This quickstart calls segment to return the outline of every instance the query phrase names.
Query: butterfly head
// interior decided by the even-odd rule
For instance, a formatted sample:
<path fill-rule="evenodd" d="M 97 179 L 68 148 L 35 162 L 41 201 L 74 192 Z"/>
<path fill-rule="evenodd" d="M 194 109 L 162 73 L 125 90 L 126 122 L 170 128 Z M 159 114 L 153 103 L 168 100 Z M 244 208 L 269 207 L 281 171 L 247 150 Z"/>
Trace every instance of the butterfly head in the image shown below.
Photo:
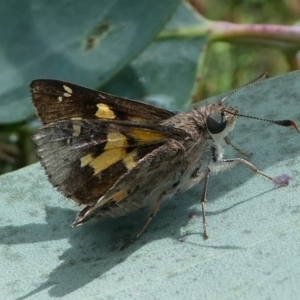
<path fill-rule="evenodd" d="M 232 130 L 235 124 L 237 117 L 236 113 L 237 114 L 238 112 L 236 108 L 227 107 L 225 111 L 225 106 L 224 109 L 219 109 L 215 111 L 212 111 L 206 118 L 206 128 L 209 133 L 212 137 L 216 137 L 219 136 L 223 138 L 227 136 Z"/>
<path fill-rule="evenodd" d="M 235 124 L 237 118 L 238 110 L 234 107 L 227 107 L 222 101 L 218 101 L 212 104 L 194 108 L 194 118 L 196 122 L 201 129 L 206 131 L 214 140 L 218 140 L 223 138 L 227 136 L 232 130 Z"/>

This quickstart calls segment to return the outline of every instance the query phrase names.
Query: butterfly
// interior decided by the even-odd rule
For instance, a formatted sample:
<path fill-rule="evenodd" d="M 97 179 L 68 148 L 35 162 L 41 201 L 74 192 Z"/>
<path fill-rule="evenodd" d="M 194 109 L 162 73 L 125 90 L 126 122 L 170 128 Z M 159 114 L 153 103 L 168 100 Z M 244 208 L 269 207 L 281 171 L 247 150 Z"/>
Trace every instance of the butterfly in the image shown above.
<path fill-rule="evenodd" d="M 223 145 L 224 141 L 243 155 L 249 156 L 231 143 L 228 137 L 234 126 L 239 113 L 236 107 L 226 106 L 225 101 L 233 92 L 217 102 L 193 107 L 189 112 L 176 113 L 144 103 L 97 91 L 62 81 L 47 79 L 37 79 L 30 84 L 32 100 L 43 126 L 34 134 L 33 139 L 38 157 L 52 185 L 66 197 L 85 207 L 78 214 L 72 226 L 80 225 L 91 219 L 103 216 L 117 217 L 125 215 L 144 207 L 150 207 L 151 211 L 145 224 L 132 240 L 125 244 L 123 248 L 134 241 L 142 234 L 158 211 L 161 203 L 164 199 L 187 189 L 204 180 L 204 187 L 200 202 L 202 207 L 204 239 L 208 237 L 206 225 L 205 206 L 207 187 L 210 173 L 228 169 L 242 163 L 257 173 L 281 185 L 286 185 L 287 181 L 280 181 L 265 174 L 244 158 L 223 159 Z M 298 125 L 290 120 L 276 121 L 260 119 L 284 126 L 294 126 L 299 133 Z M 249 84 L 265 78 L 265 73 Z"/>

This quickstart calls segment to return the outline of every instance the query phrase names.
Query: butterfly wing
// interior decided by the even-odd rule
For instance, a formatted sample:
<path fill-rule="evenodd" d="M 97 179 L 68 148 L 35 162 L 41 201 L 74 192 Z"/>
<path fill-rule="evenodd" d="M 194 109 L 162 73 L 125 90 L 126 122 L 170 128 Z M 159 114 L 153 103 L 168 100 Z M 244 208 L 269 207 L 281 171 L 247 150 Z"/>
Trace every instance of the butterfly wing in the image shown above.
<path fill-rule="evenodd" d="M 75 226 L 80 225 L 92 218 L 107 215 L 113 217 L 118 217 L 134 211 L 142 207 L 154 205 L 155 201 L 161 196 L 167 196 L 173 194 L 176 190 L 177 184 L 179 184 L 182 173 L 184 169 L 184 153 L 182 148 L 171 140 L 163 144 L 149 152 L 142 158 L 138 162 L 134 167 L 122 176 L 116 182 L 95 204 L 86 206 L 78 215 L 73 225 Z"/>
<path fill-rule="evenodd" d="M 171 139 L 176 139 L 180 140 L 184 139 L 188 136 L 185 131 L 167 126 L 146 124 L 143 125 L 120 121 L 80 120 L 66 120 L 46 125 L 39 129 L 33 138 L 37 148 L 37 153 L 45 169 L 51 183 L 61 192 L 66 196 L 81 204 L 93 205 L 125 174 L 135 167 L 138 162 L 145 156 Z"/>
<path fill-rule="evenodd" d="M 86 88 L 62 81 L 45 79 L 33 80 L 30 85 L 32 100 L 36 108 L 37 114 L 44 125 L 62 120 L 76 118 L 93 119 L 122 120 L 137 123 L 147 123 L 154 124 L 158 122 L 169 118 L 176 115 L 169 111 L 150 105 L 141 102 L 130 100 L 116 96 Z"/>

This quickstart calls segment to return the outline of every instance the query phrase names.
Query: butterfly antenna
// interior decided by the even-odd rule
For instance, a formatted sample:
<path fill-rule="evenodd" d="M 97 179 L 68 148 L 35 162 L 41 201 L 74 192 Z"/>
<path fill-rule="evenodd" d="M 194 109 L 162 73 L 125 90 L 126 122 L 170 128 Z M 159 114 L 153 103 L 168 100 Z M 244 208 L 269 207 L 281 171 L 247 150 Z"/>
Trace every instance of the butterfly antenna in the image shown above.
<path fill-rule="evenodd" d="M 246 84 L 239 87 L 235 89 L 227 95 L 220 101 L 223 102 L 227 99 L 227 98 L 231 96 L 239 90 L 247 86 L 262 80 L 268 77 L 268 74 L 265 72 L 253 80 Z"/>
<path fill-rule="evenodd" d="M 282 126 L 289 127 L 293 127 L 300 133 L 297 123 L 291 120 L 272 120 L 261 118 L 251 116 L 235 113 L 232 112 L 225 109 L 223 111 L 234 115 L 244 117 L 258 120 L 275 124 Z"/>

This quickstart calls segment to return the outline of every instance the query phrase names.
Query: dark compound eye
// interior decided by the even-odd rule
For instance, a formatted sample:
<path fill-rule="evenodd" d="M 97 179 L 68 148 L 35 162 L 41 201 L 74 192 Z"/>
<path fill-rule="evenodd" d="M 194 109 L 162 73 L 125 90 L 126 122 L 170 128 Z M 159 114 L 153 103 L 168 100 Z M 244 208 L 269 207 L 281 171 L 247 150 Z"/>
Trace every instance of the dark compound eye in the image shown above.
<path fill-rule="evenodd" d="M 206 121 L 208 131 L 212 134 L 216 134 L 220 133 L 225 129 L 227 122 L 223 113 L 216 113 L 209 115 Z"/>

